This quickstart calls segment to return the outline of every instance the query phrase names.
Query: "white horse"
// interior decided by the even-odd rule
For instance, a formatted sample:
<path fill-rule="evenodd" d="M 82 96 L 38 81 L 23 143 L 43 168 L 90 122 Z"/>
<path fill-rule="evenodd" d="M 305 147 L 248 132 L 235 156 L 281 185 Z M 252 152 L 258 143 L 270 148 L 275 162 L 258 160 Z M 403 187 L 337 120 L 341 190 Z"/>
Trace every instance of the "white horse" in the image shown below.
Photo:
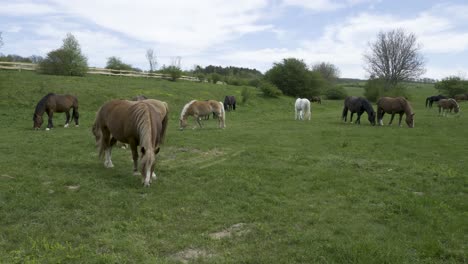
<path fill-rule="evenodd" d="M 311 120 L 311 111 L 310 102 L 308 99 L 304 98 L 303 99 L 299 98 L 298 98 L 295 103 L 295 120 Z"/>

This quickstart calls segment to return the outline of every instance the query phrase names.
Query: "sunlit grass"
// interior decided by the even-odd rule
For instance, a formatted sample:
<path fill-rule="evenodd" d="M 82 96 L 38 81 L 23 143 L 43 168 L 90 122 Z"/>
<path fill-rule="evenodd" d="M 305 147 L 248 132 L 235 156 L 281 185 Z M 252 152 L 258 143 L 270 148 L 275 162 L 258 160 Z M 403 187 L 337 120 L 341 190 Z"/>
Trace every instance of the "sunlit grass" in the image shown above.
<path fill-rule="evenodd" d="M 438 117 L 436 108 L 424 109 L 424 98 L 437 92 L 430 84 L 410 89 L 416 124 L 414 129 L 394 126 L 372 127 L 364 117 L 361 126 L 341 123 L 342 102 L 324 100 L 322 105 L 312 104 L 312 121 L 294 121 L 293 98 L 266 99 L 251 87 L 252 95 L 246 105 L 239 105 L 237 111 L 227 113 L 226 129 L 217 129 L 215 120 L 205 121 L 205 129 L 178 131 L 178 118 L 183 105 L 193 99 L 223 99 L 228 93 L 240 98 L 241 87 L 148 79 L 93 76 L 78 78 L 37 75 L 33 73 L 0 71 L 0 136 L 0 258 L 2 263 L 176 263 L 182 261 L 215 263 L 466 263 L 467 197 L 466 132 L 468 128 L 468 117 L 463 113 L 458 117 Z M 98 158 L 90 128 L 98 107 L 112 98 L 130 98 L 138 94 L 167 101 L 171 111 L 167 140 L 159 153 L 157 166 L 158 180 L 148 188 L 143 188 L 139 179 L 133 175 L 130 150 L 115 149 L 113 153 L 114 169 L 106 169 Z M 57 114 L 54 119 L 56 128 L 51 131 L 33 131 L 31 116 L 37 101 L 48 92 L 71 93 L 78 96 L 80 103 L 81 127 L 63 128 L 64 114 Z M 211 235 L 238 225 L 240 230 L 216 240 Z M 359 95 L 359 88 L 353 87 L 349 94 Z"/>

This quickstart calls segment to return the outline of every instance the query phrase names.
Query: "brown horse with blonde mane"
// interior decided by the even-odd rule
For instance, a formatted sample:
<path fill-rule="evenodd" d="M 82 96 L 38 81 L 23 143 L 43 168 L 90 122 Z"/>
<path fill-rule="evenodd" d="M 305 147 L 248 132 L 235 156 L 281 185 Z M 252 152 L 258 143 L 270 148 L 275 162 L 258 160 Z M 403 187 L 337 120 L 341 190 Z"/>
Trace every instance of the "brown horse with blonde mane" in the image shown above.
<path fill-rule="evenodd" d="M 225 112 L 223 102 L 219 102 L 214 100 L 210 100 L 202 101 L 192 100 L 184 106 L 181 112 L 180 119 L 179 118 L 180 124 L 180 129 L 184 129 L 188 125 L 187 120 L 189 116 L 193 116 L 201 129 L 202 125 L 200 121 L 201 118 L 207 115 L 214 114 L 218 119 L 218 128 L 225 128 Z"/>
<path fill-rule="evenodd" d="M 144 186 L 149 186 L 151 182 L 151 178 L 156 179 L 156 174 L 154 173 L 155 161 L 155 155 L 159 152 L 160 146 L 164 139 L 168 121 L 168 107 L 167 103 L 152 99 L 138 101 L 116 100 L 109 101 L 98 110 L 92 130 L 99 150 L 99 157 L 105 157 L 104 165 L 108 168 L 113 167 L 111 156 L 111 151 L 113 146 L 117 141 L 129 144 L 132 151 L 134 176 L 141 174 Z M 142 155 L 140 160 L 141 172 L 138 174 L 138 145 Z"/>
<path fill-rule="evenodd" d="M 401 126 L 401 122 L 403 114 L 407 115 L 406 116 L 406 122 L 409 128 L 414 128 L 414 114 L 410 104 L 404 97 L 398 97 L 394 98 L 390 97 L 381 97 L 377 102 L 377 117 L 378 121 L 381 126 L 384 124 L 382 120 L 385 113 L 391 114 L 391 118 L 389 124 L 390 126 L 394 118 L 395 114 L 399 114 L 399 126 Z"/>
<path fill-rule="evenodd" d="M 439 115 L 443 114 L 447 115 L 447 112 L 452 112 L 453 109 L 455 113 L 458 113 L 460 111 L 460 107 L 456 100 L 451 98 L 449 99 L 442 99 L 438 101 Z"/>
<path fill-rule="evenodd" d="M 64 95 L 49 93 L 40 100 L 36 106 L 35 111 L 33 115 L 33 128 L 37 130 L 42 126 L 43 122 L 43 114 L 47 112 L 48 118 L 48 125 L 46 130 L 53 128 L 53 120 L 52 122 L 54 112 L 60 113 L 65 112 L 66 116 L 66 121 L 64 127 L 68 127 L 70 119 L 70 109 L 73 109 L 72 113 L 72 117 L 75 121 L 75 125 L 78 126 L 79 124 L 78 101 L 76 97 L 68 94 Z"/>

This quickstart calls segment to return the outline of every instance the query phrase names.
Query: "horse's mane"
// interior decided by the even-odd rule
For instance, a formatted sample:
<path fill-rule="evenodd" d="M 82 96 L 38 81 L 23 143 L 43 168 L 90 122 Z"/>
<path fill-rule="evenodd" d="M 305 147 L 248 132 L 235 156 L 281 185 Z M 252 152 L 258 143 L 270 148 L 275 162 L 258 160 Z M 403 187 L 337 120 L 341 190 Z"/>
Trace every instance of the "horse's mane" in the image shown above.
<path fill-rule="evenodd" d="M 404 108 L 406 114 L 413 114 L 413 110 L 408 100 L 404 97 L 400 97 L 402 96 L 395 98 L 397 99 L 403 104 Z"/>
<path fill-rule="evenodd" d="M 375 112 L 372 106 L 369 101 L 364 98 L 359 97 L 363 108 L 368 112 Z"/>
<path fill-rule="evenodd" d="M 54 93 L 49 93 L 43 97 L 38 103 L 36 106 L 34 114 L 41 114 L 45 111 L 46 103 L 49 97 L 55 95 Z"/>
<path fill-rule="evenodd" d="M 192 100 L 183 107 L 180 117 L 180 119 L 184 119 L 183 118 L 186 112 L 191 105 L 192 104 L 197 100 Z"/>

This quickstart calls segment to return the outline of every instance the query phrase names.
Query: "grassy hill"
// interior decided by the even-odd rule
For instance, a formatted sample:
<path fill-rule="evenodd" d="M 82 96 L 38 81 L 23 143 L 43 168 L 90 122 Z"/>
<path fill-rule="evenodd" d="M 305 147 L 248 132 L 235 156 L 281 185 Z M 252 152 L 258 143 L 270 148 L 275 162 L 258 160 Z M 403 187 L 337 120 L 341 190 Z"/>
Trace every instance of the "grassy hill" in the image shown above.
<path fill-rule="evenodd" d="M 253 88 L 248 88 L 252 95 L 246 104 L 227 114 L 226 129 L 217 129 L 215 120 L 205 121 L 205 128 L 178 131 L 178 118 L 183 105 L 193 99 L 223 99 L 226 94 L 235 95 L 240 102 L 242 87 L 138 78 L 95 76 L 80 78 L 40 75 L 29 72 L 0 71 L 0 231 L 0 263 L 177 263 L 184 262 L 207 263 L 462 263 L 467 261 L 467 193 L 466 132 L 468 128 L 468 116 L 463 113 L 459 116 L 439 117 L 436 108 L 424 109 L 424 98 L 437 92 L 431 85 L 420 85 L 410 88 L 411 100 L 415 113 L 415 129 L 395 126 L 370 127 L 365 114 L 360 126 L 340 122 L 342 101 L 324 101 L 322 105 L 312 104 L 312 121 L 294 121 L 294 98 L 284 97 L 273 99 L 264 98 Z M 132 176 L 131 151 L 117 148 L 113 151 L 114 169 L 106 169 L 98 158 L 90 128 L 97 110 L 106 100 L 131 97 L 141 94 L 168 102 L 171 110 L 167 140 L 157 157 L 158 180 L 148 188 L 143 188 L 139 178 Z M 32 131 L 32 114 L 37 101 L 48 92 L 69 93 L 79 96 L 81 127 L 63 128 L 65 114 L 55 114 L 55 128 L 51 131 Z M 347 92 L 361 96 L 362 88 L 352 87 Z M 468 106 L 462 102 L 462 111 Z"/>

